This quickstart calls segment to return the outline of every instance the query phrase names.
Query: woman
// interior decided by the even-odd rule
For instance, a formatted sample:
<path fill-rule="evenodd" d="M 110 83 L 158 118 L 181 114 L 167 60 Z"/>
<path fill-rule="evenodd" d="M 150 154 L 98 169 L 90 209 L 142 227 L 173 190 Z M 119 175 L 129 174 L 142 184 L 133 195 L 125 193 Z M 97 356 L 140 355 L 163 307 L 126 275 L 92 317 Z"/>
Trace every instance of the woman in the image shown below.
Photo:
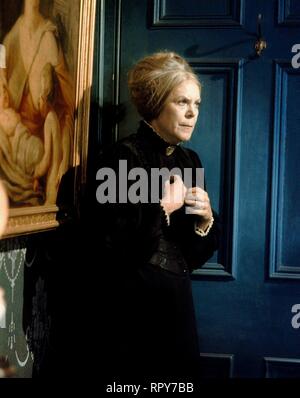
<path fill-rule="evenodd" d="M 113 169 L 117 173 L 116 203 L 97 204 L 96 223 L 101 232 L 103 260 L 102 265 L 105 280 L 103 310 L 104 349 L 108 374 L 174 375 L 197 375 L 200 356 L 189 272 L 203 265 L 219 246 L 219 227 L 218 218 L 211 208 L 207 192 L 196 184 L 196 169 L 203 167 L 195 152 L 184 148 L 179 144 L 190 139 L 197 120 L 201 98 L 201 85 L 187 62 L 177 54 L 170 52 L 160 52 L 146 57 L 137 63 L 129 73 L 129 88 L 133 102 L 143 119 L 137 133 L 120 141 L 111 149 L 104 153 L 98 166 L 97 176 L 99 180 L 103 170 Z M 164 181 L 159 194 L 159 201 L 150 203 L 154 192 L 149 191 L 148 204 L 144 201 L 130 202 L 130 193 L 134 187 L 132 181 L 123 179 L 125 160 L 128 171 L 144 169 L 149 177 L 154 169 L 177 169 L 176 174 L 171 173 L 171 178 Z M 193 169 L 192 183 L 187 185 L 180 175 L 186 169 Z M 123 201 L 126 184 L 129 201 Z M 98 202 L 104 201 L 100 194 L 98 189 L 97 196 Z M 121 170 L 119 161 L 123 161 Z"/>

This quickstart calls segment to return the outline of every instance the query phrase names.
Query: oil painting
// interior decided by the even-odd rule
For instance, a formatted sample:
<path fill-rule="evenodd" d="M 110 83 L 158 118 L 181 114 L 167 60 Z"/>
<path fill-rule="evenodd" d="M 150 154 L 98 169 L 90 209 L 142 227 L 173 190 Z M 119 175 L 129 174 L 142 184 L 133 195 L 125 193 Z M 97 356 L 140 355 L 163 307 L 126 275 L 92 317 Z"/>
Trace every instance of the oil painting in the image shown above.
<path fill-rule="evenodd" d="M 0 177 L 4 184 L 9 198 L 10 214 L 6 236 L 10 236 L 53 228 L 57 225 L 57 195 L 62 178 L 70 168 L 84 164 L 86 157 L 88 122 L 89 94 L 91 85 L 94 24 L 96 0 L 27 0 L 15 1 L 1 0 L 0 9 L 0 154 Z"/>

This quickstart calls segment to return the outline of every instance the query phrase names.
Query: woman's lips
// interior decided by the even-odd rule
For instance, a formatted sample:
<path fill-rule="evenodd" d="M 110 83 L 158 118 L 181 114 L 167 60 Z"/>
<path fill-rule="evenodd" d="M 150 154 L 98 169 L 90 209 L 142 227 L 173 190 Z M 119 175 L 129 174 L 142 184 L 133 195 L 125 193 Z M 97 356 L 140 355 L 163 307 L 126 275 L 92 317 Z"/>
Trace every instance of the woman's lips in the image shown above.
<path fill-rule="evenodd" d="M 193 128 L 193 125 L 181 124 L 180 125 L 181 127 L 188 128 Z"/>

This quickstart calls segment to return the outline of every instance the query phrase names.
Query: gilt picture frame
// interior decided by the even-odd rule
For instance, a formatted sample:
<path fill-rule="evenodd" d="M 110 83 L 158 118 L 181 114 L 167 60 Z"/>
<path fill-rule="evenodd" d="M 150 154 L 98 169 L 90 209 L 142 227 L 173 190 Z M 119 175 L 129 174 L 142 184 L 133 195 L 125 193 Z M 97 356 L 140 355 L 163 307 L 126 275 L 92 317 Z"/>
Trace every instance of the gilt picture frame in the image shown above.
<path fill-rule="evenodd" d="M 74 205 L 78 199 L 76 195 L 85 182 L 87 162 L 90 100 L 92 80 L 96 0 L 28 0 L 12 1 L 1 0 L 0 11 L 0 178 L 3 182 L 9 197 L 9 219 L 3 238 L 53 229 L 59 225 L 57 214 L 59 209 L 57 202 L 58 193 L 64 177 L 69 171 L 73 169 Z"/>

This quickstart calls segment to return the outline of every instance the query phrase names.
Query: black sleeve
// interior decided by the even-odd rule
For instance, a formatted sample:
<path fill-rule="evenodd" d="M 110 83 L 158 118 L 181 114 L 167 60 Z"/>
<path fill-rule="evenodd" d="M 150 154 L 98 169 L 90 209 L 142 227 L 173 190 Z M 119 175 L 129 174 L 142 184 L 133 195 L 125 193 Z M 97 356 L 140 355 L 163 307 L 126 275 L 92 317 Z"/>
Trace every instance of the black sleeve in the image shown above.
<path fill-rule="evenodd" d="M 162 208 L 159 203 L 119 203 L 118 180 L 119 182 L 119 160 L 126 160 L 128 171 L 135 167 L 141 167 L 137 158 L 127 145 L 117 144 L 112 150 L 103 155 L 98 163 L 97 170 L 103 167 L 109 167 L 115 171 L 117 188 L 116 193 L 116 203 L 98 203 L 96 199 L 96 208 L 94 221 L 99 232 L 98 241 L 102 248 L 102 255 L 105 253 L 110 262 L 114 262 L 115 265 L 121 265 L 125 263 L 133 267 L 139 266 L 146 261 L 157 247 L 161 234 L 167 233 L 168 227 L 166 216 Z M 101 184 L 101 181 L 97 181 L 96 184 Z M 127 181 L 129 190 L 130 183 Z"/>
<path fill-rule="evenodd" d="M 175 213 L 173 218 L 171 215 L 171 220 L 170 229 L 176 240 L 180 246 L 183 252 L 190 271 L 199 268 L 207 262 L 212 256 L 215 250 L 219 249 L 221 228 L 219 217 L 213 209 L 214 222 L 212 227 L 207 236 L 202 237 L 195 232 L 195 221 L 197 220 L 197 216 L 189 214 L 185 214 L 184 211 Z"/>
<path fill-rule="evenodd" d="M 171 215 L 170 232 L 181 247 L 190 270 L 193 270 L 199 268 L 207 262 L 212 256 L 214 252 L 219 248 L 221 232 L 221 223 L 218 214 L 213 210 L 214 223 L 207 236 L 202 237 L 195 232 L 195 222 L 200 219 L 195 215 L 185 213 L 184 207 L 175 212 Z M 197 154 L 193 150 L 188 150 L 190 157 L 195 168 L 202 168 L 201 162 Z M 206 184 L 204 188 L 206 191 Z"/>

